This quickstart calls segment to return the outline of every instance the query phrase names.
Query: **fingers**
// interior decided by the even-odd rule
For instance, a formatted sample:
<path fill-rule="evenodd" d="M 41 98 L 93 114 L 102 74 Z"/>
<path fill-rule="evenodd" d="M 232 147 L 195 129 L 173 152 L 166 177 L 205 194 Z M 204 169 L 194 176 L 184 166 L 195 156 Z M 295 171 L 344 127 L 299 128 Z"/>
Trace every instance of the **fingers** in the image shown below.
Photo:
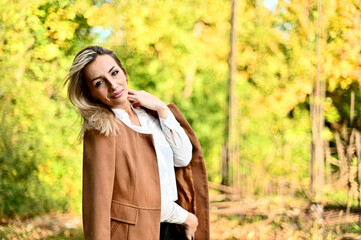
<path fill-rule="evenodd" d="M 194 238 L 194 233 L 196 232 L 198 224 L 198 219 L 194 214 L 190 213 L 188 213 L 188 216 L 186 220 L 183 224 L 185 228 L 185 231 L 186 237 L 188 240 L 192 240 L 193 236 Z"/>
<path fill-rule="evenodd" d="M 190 233 L 186 234 L 186 236 L 187 240 L 192 240 L 194 237 L 195 233 L 191 234 Z"/>
<path fill-rule="evenodd" d="M 162 101 L 153 95 L 145 91 L 141 90 L 142 91 L 137 91 L 132 89 L 128 89 L 128 98 L 132 103 L 134 107 L 136 107 L 141 106 L 154 111 L 158 112 L 159 117 L 164 119 L 167 117 L 168 111 L 167 105 Z"/>
<path fill-rule="evenodd" d="M 138 91 L 133 89 L 128 89 L 128 94 L 134 95 L 138 94 L 142 94 L 147 93 L 143 90 Z"/>
<path fill-rule="evenodd" d="M 139 101 L 139 97 L 134 95 L 129 95 L 128 93 L 128 99 L 134 102 L 135 101 Z"/>
<path fill-rule="evenodd" d="M 135 97 L 137 92 L 136 90 L 128 89 L 128 97 Z"/>
<path fill-rule="evenodd" d="M 141 105 L 139 101 L 140 99 L 139 100 L 139 95 L 137 95 L 137 91 L 136 90 L 128 89 L 128 98 L 132 103 L 134 107 L 139 107 Z"/>
<path fill-rule="evenodd" d="M 142 96 L 145 94 L 142 94 L 146 92 L 144 91 L 137 91 L 132 89 L 128 89 L 128 98 L 130 98 L 130 99 L 139 101 Z"/>
<path fill-rule="evenodd" d="M 195 234 L 196 230 L 196 228 L 194 229 L 185 229 L 185 235 L 188 240 L 192 240 Z"/>
<path fill-rule="evenodd" d="M 128 100 L 132 103 L 133 107 L 145 107 L 149 109 L 153 110 L 154 106 L 153 107 L 152 101 L 149 97 L 145 91 L 138 91 L 130 89 L 128 91 Z"/>
<path fill-rule="evenodd" d="M 137 91 L 133 89 L 128 89 L 128 93 L 133 94 L 135 94 Z"/>

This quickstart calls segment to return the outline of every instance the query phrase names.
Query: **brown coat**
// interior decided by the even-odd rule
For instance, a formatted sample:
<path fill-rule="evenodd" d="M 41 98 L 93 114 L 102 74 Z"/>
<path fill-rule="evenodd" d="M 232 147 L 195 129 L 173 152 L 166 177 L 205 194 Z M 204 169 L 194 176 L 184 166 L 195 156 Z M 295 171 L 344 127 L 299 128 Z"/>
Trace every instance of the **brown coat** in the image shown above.
<path fill-rule="evenodd" d="M 106 137 L 95 130 L 87 131 L 84 136 L 83 183 L 83 216 L 84 234 L 86 240 L 105 240 L 109 239 L 124 240 L 137 240 L 141 239 L 158 240 L 160 229 L 160 186 L 157 161 L 152 135 L 139 133 L 132 130 L 120 121 L 118 135 Z M 191 163 L 186 167 L 176 168 L 176 173 L 178 193 L 178 203 L 187 210 L 196 214 L 200 223 L 194 239 L 201 240 L 209 240 L 209 216 L 208 185 L 204 159 L 199 142 L 190 126 L 175 105 L 172 104 L 168 106 L 191 140 L 193 147 L 193 157 Z"/>

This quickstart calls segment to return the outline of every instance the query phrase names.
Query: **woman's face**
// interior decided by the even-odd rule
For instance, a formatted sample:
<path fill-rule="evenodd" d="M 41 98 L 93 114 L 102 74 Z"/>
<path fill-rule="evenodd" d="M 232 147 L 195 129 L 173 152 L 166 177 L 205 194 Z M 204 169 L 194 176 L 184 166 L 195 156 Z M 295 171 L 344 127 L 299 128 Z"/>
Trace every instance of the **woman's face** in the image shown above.
<path fill-rule="evenodd" d="M 110 108 L 118 108 L 125 109 L 129 106 L 128 95 L 128 89 L 126 76 L 122 70 L 115 61 L 110 55 L 105 54 L 99 56 L 92 62 L 85 67 L 83 71 L 87 84 L 90 90 L 91 96 L 96 100 L 98 100 Z"/>

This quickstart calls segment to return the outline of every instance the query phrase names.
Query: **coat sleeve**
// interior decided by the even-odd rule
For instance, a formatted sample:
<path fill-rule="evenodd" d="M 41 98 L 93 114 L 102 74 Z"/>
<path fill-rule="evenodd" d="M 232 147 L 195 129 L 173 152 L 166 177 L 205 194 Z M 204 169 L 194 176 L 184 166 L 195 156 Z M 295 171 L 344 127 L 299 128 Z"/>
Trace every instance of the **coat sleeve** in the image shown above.
<path fill-rule="evenodd" d="M 190 212 L 195 213 L 198 218 L 199 224 L 194 239 L 201 240 L 210 240 L 209 200 L 208 189 L 208 178 L 205 165 L 205 161 L 200 144 L 190 125 L 178 109 L 174 104 L 167 105 L 187 134 L 193 146 L 193 153 L 191 163 L 186 167 L 176 168 L 177 187 L 178 193 L 178 199 L 177 203 Z"/>
<path fill-rule="evenodd" d="M 84 138 L 83 165 L 83 224 L 85 240 L 110 240 L 111 208 L 111 204 L 113 191 L 115 168 L 115 144 L 114 137 L 106 137 L 98 132 L 96 131 L 85 132 Z"/>

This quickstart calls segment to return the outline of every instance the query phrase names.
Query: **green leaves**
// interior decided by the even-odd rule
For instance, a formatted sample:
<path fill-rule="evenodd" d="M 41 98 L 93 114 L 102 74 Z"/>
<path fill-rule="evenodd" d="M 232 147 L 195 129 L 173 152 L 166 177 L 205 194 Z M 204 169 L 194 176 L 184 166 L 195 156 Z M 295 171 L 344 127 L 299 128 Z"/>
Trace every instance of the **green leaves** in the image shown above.
<path fill-rule="evenodd" d="M 3 117 L 0 127 L 1 132 L 0 151 L 0 174 L 5 180 L 1 183 L 0 214 L 31 214 L 52 209 L 80 211 L 81 169 L 81 146 L 74 144 L 80 125 L 73 125 L 79 118 L 67 98 L 63 82 L 75 54 L 87 45 L 99 44 L 115 51 L 129 73 L 129 87 L 149 91 L 168 103 L 173 102 L 177 104 L 193 127 L 203 147 L 210 179 L 219 182 L 221 147 L 223 142 L 226 109 L 226 92 L 228 72 L 230 1 L 220 0 L 188 1 L 148 1 L 144 0 L 130 1 L 54 1 L 46 0 L 9 2 L 0 0 L 0 35 L 0 112 Z M 240 1 L 238 8 L 237 70 L 235 82 L 235 95 L 237 120 L 234 128 L 239 162 L 234 168 L 240 168 L 240 173 L 254 182 L 254 190 L 260 193 L 265 181 L 276 176 L 284 178 L 288 181 L 307 178 L 310 140 L 309 96 L 312 92 L 315 75 L 315 33 L 317 16 L 315 2 L 311 0 L 309 7 L 303 0 L 285 1 L 279 0 L 279 6 L 272 12 L 260 3 L 253 1 Z M 356 95 L 355 120 L 360 118 L 359 100 L 360 66 L 360 12 L 356 2 L 345 0 L 340 1 L 332 0 L 324 6 L 325 18 L 322 50 L 323 56 L 323 77 L 327 82 L 327 100 L 324 106 L 327 123 L 348 123 L 350 112 L 350 92 L 354 91 Z M 32 202 L 41 195 L 41 207 L 37 210 L 30 209 L 30 205 L 20 205 L 19 198 Z M 361 130 L 361 121 L 355 121 L 354 125 Z M 326 131 L 327 139 L 332 139 L 330 132 Z M 12 210 L 5 213 L 5 205 Z"/>

